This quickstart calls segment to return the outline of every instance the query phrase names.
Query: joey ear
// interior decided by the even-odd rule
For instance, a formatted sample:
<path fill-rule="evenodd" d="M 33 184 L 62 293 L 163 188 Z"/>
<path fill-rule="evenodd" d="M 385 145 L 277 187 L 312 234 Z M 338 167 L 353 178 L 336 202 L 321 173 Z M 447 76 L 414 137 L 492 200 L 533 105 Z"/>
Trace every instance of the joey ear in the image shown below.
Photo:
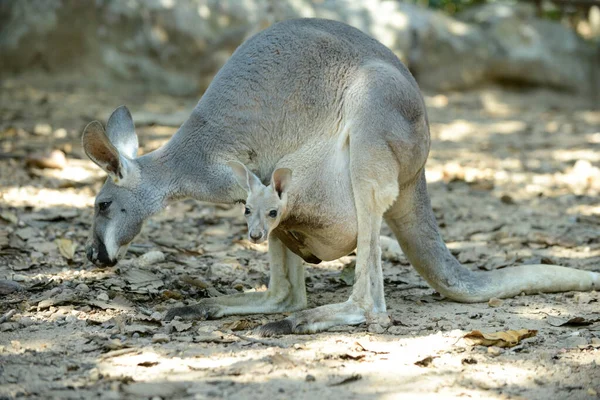
<path fill-rule="evenodd" d="M 139 146 L 134 124 L 131 114 L 126 106 L 121 106 L 115 109 L 109 118 L 106 128 L 106 133 L 109 140 L 122 156 L 132 159 L 136 159 Z"/>
<path fill-rule="evenodd" d="M 122 178 L 121 166 L 119 154 L 118 150 L 113 145 L 108 138 L 100 122 L 94 121 L 85 126 L 82 138 L 82 142 L 85 153 L 91 160 L 106 172 L 113 178 Z"/>
<path fill-rule="evenodd" d="M 252 172 L 243 164 L 237 161 L 232 161 L 227 163 L 229 167 L 233 170 L 234 176 L 241 187 L 249 193 L 250 192 L 258 187 L 258 185 L 262 185 L 262 183 L 258 177 Z"/>
<path fill-rule="evenodd" d="M 292 170 L 287 168 L 279 168 L 274 171 L 272 175 L 271 184 L 273 188 L 281 199 L 282 194 L 286 192 L 289 187 L 291 181 L 292 175 Z"/>

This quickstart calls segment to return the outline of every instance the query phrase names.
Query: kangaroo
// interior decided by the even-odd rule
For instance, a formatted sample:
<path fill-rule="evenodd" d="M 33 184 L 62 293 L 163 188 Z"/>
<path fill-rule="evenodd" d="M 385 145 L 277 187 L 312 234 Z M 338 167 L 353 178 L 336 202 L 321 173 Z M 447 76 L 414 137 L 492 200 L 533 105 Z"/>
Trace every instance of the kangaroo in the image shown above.
<path fill-rule="evenodd" d="M 249 240 L 255 243 L 261 243 L 265 241 L 273 229 L 277 227 L 286 215 L 288 198 L 288 188 L 291 178 L 292 173 L 290 169 L 286 168 L 278 168 L 273 172 L 269 186 L 265 186 L 256 175 L 249 170 L 243 164 L 233 161 L 228 164 L 233 170 L 238 183 L 248 194 L 245 204 L 244 214 L 246 218 L 248 226 L 248 234 Z"/>
<path fill-rule="evenodd" d="M 166 321 L 177 316 L 186 319 L 216 318 L 236 314 L 296 312 L 284 319 L 261 326 L 257 332 L 263 335 L 318 332 L 340 324 L 389 324 L 384 294 L 379 235 L 383 219 L 393 231 L 403 251 L 418 273 L 441 294 L 458 302 L 480 302 L 527 293 L 591 290 L 600 286 L 600 274 L 553 265 L 529 265 L 490 271 L 472 271 L 462 266 L 449 251 L 441 237 L 428 197 L 424 170 L 431 142 L 426 108 L 418 86 L 409 71 L 389 49 L 371 37 L 343 23 L 320 19 L 294 19 L 275 24 L 244 42 L 219 71 L 189 117 L 165 146 L 138 158 L 138 143 L 131 115 L 125 107 L 115 109 L 105 128 L 96 120 L 87 125 L 82 136 L 84 152 L 109 176 L 96 198 L 94 219 L 87 256 L 98 265 L 114 265 L 140 230 L 144 220 L 173 201 L 188 197 L 215 203 L 243 202 L 247 195 L 235 178 L 230 162 L 237 161 L 249 167 L 261 181 L 267 181 L 278 165 L 291 165 L 295 176 L 301 176 L 311 185 L 303 184 L 285 220 L 268 235 L 270 280 L 267 291 L 237 294 L 199 300 L 198 304 L 170 309 L 165 316 Z M 312 263 L 339 258 L 357 249 L 354 285 L 348 301 L 307 309 L 303 260 Z"/>

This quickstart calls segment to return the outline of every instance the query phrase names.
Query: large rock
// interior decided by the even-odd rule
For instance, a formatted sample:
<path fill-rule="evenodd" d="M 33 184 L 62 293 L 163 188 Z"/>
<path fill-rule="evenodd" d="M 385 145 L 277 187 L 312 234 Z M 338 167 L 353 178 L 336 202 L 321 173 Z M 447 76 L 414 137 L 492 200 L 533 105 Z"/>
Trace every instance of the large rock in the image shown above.
<path fill-rule="evenodd" d="M 431 10 L 394 1 L 375 0 L 367 2 L 347 0 L 127 0 L 97 0 L 93 2 L 74 0 L 49 0 L 41 1 L 3 0 L 0 4 L 0 79 L 11 75 L 42 71 L 51 75 L 67 73 L 105 85 L 122 80 L 141 82 L 150 89 L 180 95 L 197 94 L 203 90 L 236 47 L 248 37 L 273 23 L 287 18 L 318 17 L 344 21 L 372 35 L 394 51 L 409 67 L 423 86 L 435 89 L 458 89 L 471 87 L 489 81 L 510 81 L 582 91 L 590 88 L 590 78 L 599 65 L 590 45 L 559 24 L 535 19 L 532 15 L 494 5 L 464 14 L 462 22 Z"/>

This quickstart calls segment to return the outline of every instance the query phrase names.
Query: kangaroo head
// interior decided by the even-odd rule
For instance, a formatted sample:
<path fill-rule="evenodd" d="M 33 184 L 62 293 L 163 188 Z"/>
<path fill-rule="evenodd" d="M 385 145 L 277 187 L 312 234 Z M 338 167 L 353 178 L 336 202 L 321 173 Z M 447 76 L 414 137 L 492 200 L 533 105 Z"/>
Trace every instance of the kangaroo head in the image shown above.
<path fill-rule="evenodd" d="M 156 199 L 151 190 L 152 185 L 148 185 L 148 174 L 137 160 L 138 142 L 131 114 L 124 105 L 114 111 L 107 122 L 106 132 L 100 122 L 94 120 L 85 127 L 82 138 L 83 148 L 88 157 L 109 175 L 96 198 L 92 230 L 86 251 L 88 259 L 98 265 L 113 266 L 126 252 L 129 244 L 141 230 L 144 220 L 157 208 Z"/>
<path fill-rule="evenodd" d="M 272 175 L 271 181 L 269 186 L 265 186 L 256 175 L 247 169 L 245 165 L 234 161 L 229 164 L 239 185 L 247 191 L 248 195 L 245 206 L 245 215 L 248 226 L 248 235 L 250 240 L 255 243 L 260 243 L 265 241 L 268 237 L 271 231 L 278 226 L 284 213 L 285 213 L 287 204 L 287 191 L 291 180 L 292 170 L 285 168 L 280 168 L 275 170 Z"/>

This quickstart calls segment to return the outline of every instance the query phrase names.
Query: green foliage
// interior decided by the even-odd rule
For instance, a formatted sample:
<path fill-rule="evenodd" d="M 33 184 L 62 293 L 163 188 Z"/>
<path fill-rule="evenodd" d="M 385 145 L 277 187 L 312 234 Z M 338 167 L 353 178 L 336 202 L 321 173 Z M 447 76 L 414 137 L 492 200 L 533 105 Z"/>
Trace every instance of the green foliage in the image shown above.
<path fill-rule="evenodd" d="M 408 0 L 408 2 L 431 8 L 440 10 L 445 12 L 449 14 L 454 14 L 472 6 L 488 3 L 501 2 L 510 3 L 514 3 L 513 1 L 491 0 Z"/>

